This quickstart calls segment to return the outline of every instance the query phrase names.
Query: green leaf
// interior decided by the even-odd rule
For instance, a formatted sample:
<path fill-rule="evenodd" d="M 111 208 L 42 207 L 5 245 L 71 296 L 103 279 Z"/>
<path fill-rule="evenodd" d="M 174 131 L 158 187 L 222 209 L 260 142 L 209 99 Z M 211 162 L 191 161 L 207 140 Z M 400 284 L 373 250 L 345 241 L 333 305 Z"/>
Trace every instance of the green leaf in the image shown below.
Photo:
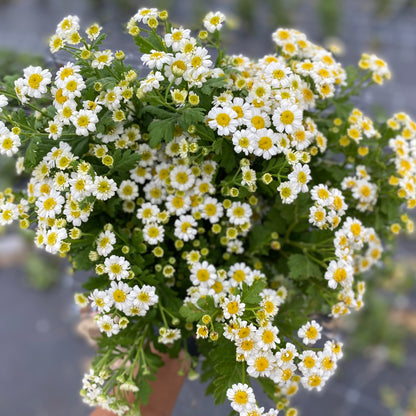
<path fill-rule="evenodd" d="M 185 305 L 182 306 L 179 311 L 181 316 L 186 319 L 187 322 L 196 322 L 200 320 L 204 314 L 204 312 L 196 306 L 190 302 Z"/>
<path fill-rule="evenodd" d="M 216 374 L 210 386 L 208 386 L 209 391 L 213 394 L 215 400 L 215 404 L 219 404 L 224 402 L 226 398 L 226 393 L 228 388 L 237 383 L 242 382 L 243 364 L 236 361 L 236 350 L 234 345 L 228 340 L 224 340 L 224 342 L 219 342 L 211 351 L 208 358 L 214 365 Z"/>
<path fill-rule="evenodd" d="M 163 120 L 169 118 L 173 118 L 171 117 L 176 116 L 176 114 L 166 110 L 161 107 L 150 105 L 143 107 L 143 109 L 141 109 L 141 113 L 149 113 L 155 116 L 159 119 Z"/>
<path fill-rule="evenodd" d="M 204 94 L 206 95 L 210 95 L 214 89 L 221 88 L 225 87 L 226 83 L 226 77 L 220 77 L 218 78 L 211 78 L 206 81 L 203 85 L 200 91 Z"/>
<path fill-rule="evenodd" d="M 190 125 L 194 125 L 203 122 L 205 118 L 205 113 L 204 115 L 205 110 L 202 108 L 185 108 L 179 112 L 180 115 L 178 119 L 178 123 L 182 129 L 186 130 L 188 129 Z"/>
<path fill-rule="evenodd" d="M 85 282 L 82 285 L 83 288 L 88 291 L 92 291 L 95 289 L 102 289 L 106 288 L 109 284 L 109 279 L 105 276 L 94 277 L 96 276 L 92 277 L 91 277 Z"/>
<path fill-rule="evenodd" d="M 162 120 L 154 120 L 150 123 L 149 128 L 149 137 L 150 135 L 149 145 L 154 148 L 163 141 L 168 142 L 173 140 L 176 121 L 176 117 L 172 117 Z"/>
<path fill-rule="evenodd" d="M 311 261 L 307 256 L 300 254 L 291 254 L 288 260 L 288 265 L 290 273 L 290 277 L 294 279 L 306 279 L 310 277 L 321 277 L 322 275 L 321 271 L 319 266 Z"/>
<path fill-rule="evenodd" d="M 114 161 L 113 162 L 113 170 L 120 171 L 128 171 L 136 167 L 137 163 L 140 159 L 141 155 L 130 150 L 125 150 L 117 149 L 113 157 Z"/>
<path fill-rule="evenodd" d="M 266 287 L 266 283 L 265 279 L 257 279 L 253 284 L 249 286 L 244 283 L 243 284 L 242 296 L 241 297 L 242 302 L 246 303 L 257 304 L 261 301 L 260 292 Z"/>

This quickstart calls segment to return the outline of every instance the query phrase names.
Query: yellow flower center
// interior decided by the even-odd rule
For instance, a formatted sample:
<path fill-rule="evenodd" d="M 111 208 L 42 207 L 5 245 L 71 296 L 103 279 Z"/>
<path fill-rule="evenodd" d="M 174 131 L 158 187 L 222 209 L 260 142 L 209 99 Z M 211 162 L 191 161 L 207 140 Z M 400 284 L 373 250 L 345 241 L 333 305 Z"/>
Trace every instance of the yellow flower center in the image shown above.
<path fill-rule="evenodd" d="M 29 86 L 33 89 L 38 89 L 43 79 L 43 76 L 39 74 L 33 74 L 29 77 L 28 82 Z"/>
<path fill-rule="evenodd" d="M 281 113 L 280 118 L 281 122 L 286 125 L 290 125 L 294 120 L 295 117 L 294 116 L 293 112 L 289 111 L 290 110 L 286 110 Z"/>
<path fill-rule="evenodd" d="M 113 294 L 113 297 L 116 302 L 121 303 L 125 302 L 126 298 L 127 297 L 125 292 L 119 289 L 116 289 Z"/>

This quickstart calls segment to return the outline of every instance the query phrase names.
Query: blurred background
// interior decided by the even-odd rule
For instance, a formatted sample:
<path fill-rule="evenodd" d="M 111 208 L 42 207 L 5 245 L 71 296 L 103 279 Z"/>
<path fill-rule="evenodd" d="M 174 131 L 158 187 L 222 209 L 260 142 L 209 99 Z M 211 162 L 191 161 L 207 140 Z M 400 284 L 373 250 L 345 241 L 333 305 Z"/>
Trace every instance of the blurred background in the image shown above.
<path fill-rule="evenodd" d="M 141 6 L 167 9 L 174 22 L 198 29 L 205 12 L 219 10 L 226 13 L 229 25 L 224 34 L 228 52 L 257 57 L 272 51 L 271 33 L 278 27 L 294 27 L 305 32 L 312 41 L 328 46 L 337 45 L 341 53 L 337 58 L 346 65 L 356 64 L 362 52 L 372 52 L 387 60 L 393 74 L 392 80 L 381 88 L 375 86 L 360 99 L 360 107 L 375 118 L 392 112 L 405 111 L 416 119 L 416 0 L 221 0 L 155 0 L 146 2 L 129 0 L 0 0 L 0 77 L 17 73 L 29 65 L 55 65 L 46 45 L 47 39 L 55 30 L 56 24 L 67 14 L 80 15 L 82 28 L 97 20 L 109 35 L 106 47 L 125 50 L 132 66 L 138 66 L 140 56 L 129 36 L 123 33 L 122 26 Z M 73 293 L 79 290 L 85 275 L 71 275 L 65 262 L 35 250 L 28 236 L 16 229 L 0 230 L 0 334 L 0 413 L 21 416 L 88 416 L 91 410 L 83 405 L 78 395 L 82 376 L 95 352 L 81 336 L 83 331 L 79 326 L 79 312 L 73 301 Z M 336 375 L 321 394 L 301 392 L 293 401 L 304 416 L 362 416 L 416 416 L 416 257 L 416 242 L 414 237 L 402 236 L 399 240 L 395 258 L 369 276 L 365 310 L 337 323 L 333 330 L 338 332 L 346 346 L 346 355 Z M 204 387 L 198 382 L 186 381 L 172 416 L 209 415 L 225 415 L 229 413 L 228 405 L 215 407 L 210 397 L 204 397 Z M 24 179 L 13 176 L 14 161 L 0 157 L 0 190 L 20 183 L 23 187 Z M 261 402 L 267 408 L 273 404 L 263 397 Z"/>

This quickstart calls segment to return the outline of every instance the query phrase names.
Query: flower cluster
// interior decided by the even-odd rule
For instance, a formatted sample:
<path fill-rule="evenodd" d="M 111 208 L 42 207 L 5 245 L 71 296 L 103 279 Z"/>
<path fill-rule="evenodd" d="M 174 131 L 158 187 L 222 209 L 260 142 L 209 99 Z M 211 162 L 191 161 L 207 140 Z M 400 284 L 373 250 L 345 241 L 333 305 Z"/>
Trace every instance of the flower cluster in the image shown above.
<path fill-rule="evenodd" d="M 362 307 L 365 288 L 364 272 L 382 261 L 384 239 L 403 230 L 413 231 L 413 221 L 400 210 L 404 201 L 410 209 L 416 205 L 416 124 L 402 112 L 379 126 L 351 104 L 350 97 L 370 85 L 390 78 L 386 62 L 374 56 L 364 55 L 358 69 L 344 70 L 327 50 L 310 42 L 302 32 L 281 28 L 272 35 L 277 51 L 254 61 L 242 55 L 227 55 L 221 46 L 219 32 L 226 19 L 221 12 L 207 14 L 197 37 L 189 29 L 171 25 L 167 12 L 142 7 L 126 26 L 142 54 L 137 60 L 147 69 L 143 75 L 125 62 L 125 52 L 99 49 L 105 36 L 97 23 L 81 32 L 78 16 L 63 18 L 50 40 L 51 53 L 71 54 L 71 59 L 54 71 L 29 65 L 20 78 L 8 78 L 0 86 L 0 152 L 17 158 L 16 170 L 30 175 L 26 189 L 0 193 L 0 226 L 20 221 L 20 227 L 33 230 L 36 246 L 68 258 L 75 270 L 86 269 L 95 274 L 84 283 L 85 292 L 74 295 L 78 305 L 91 307 L 102 335 L 91 372 L 84 377 L 82 394 L 88 405 L 100 405 L 121 415 L 147 401 L 149 379 L 162 364 L 159 353 L 178 356 L 192 338 L 205 358 L 202 371 L 217 402 L 229 399 L 234 410 L 242 415 L 276 415 L 280 409 L 294 415 L 289 400 L 301 387 L 320 390 L 334 373 L 342 353 L 342 342 L 329 339 L 322 316 L 339 317 Z M 249 379 L 257 378 L 277 406 L 267 412 L 256 401 Z M 135 404 L 128 404 L 123 392 L 128 390 L 136 396 Z"/>

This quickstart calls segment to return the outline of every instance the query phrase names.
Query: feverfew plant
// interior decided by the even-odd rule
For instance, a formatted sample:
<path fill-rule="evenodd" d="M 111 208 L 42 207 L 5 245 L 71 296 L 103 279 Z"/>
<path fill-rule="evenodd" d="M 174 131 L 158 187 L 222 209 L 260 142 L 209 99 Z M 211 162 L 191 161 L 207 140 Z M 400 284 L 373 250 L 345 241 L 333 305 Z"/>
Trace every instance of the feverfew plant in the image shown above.
<path fill-rule="evenodd" d="M 30 65 L 20 78 L 6 78 L 0 88 L 0 151 L 8 156 L 18 156 L 16 168 L 31 175 L 26 190 L 5 191 L 0 198 L 0 225 L 16 222 L 33 230 L 36 246 L 68 258 L 75 270 L 87 269 L 94 273 L 84 284 L 85 293 L 75 294 L 77 304 L 92 307 L 102 336 L 98 341 L 99 350 L 89 373 L 84 376 L 81 395 L 90 406 L 99 405 L 122 416 L 146 403 L 150 393 L 149 382 L 162 364 L 161 352 L 176 358 L 182 350 L 188 358 L 188 341 L 194 339 L 202 360 L 202 381 L 209 381 L 208 391 L 218 404 L 228 398 L 234 411 L 243 415 L 276 415 L 279 410 L 295 414 L 289 400 L 301 387 L 320 391 L 335 371 L 342 354 L 342 343 L 327 337 L 326 318 L 338 318 L 362 307 L 365 288 L 365 272 L 382 261 L 384 245 L 402 230 L 413 232 L 413 223 L 402 209 L 416 206 L 416 124 L 405 113 L 398 113 L 379 126 L 352 104 L 350 98 L 372 84 L 381 84 L 391 76 L 386 63 L 374 55 L 363 55 L 358 68 L 343 68 L 327 50 L 310 42 L 302 32 L 281 28 L 272 35 L 276 50 L 256 61 L 241 55 L 228 56 L 221 46 L 219 33 L 226 18 L 222 13 L 209 13 L 204 20 L 204 29 L 195 37 L 189 29 L 172 26 L 165 11 L 141 8 L 126 26 L 142 54 L 139 59 L 146 69 L 142 74 L 125 63 L 124 52 L 99 49 L 105 36 L 97 23 L 87 28 L 84 36 L 77 16 L 63 18 L 50 40 L 51 52 L 66 51 L 71 60 L 54 72 Z M 256 399 L 250 383 L 254 377 L 277 405 L 266 413 Z M 127 401 L 126 390 L 136 397 L 132 404 Z"/>

